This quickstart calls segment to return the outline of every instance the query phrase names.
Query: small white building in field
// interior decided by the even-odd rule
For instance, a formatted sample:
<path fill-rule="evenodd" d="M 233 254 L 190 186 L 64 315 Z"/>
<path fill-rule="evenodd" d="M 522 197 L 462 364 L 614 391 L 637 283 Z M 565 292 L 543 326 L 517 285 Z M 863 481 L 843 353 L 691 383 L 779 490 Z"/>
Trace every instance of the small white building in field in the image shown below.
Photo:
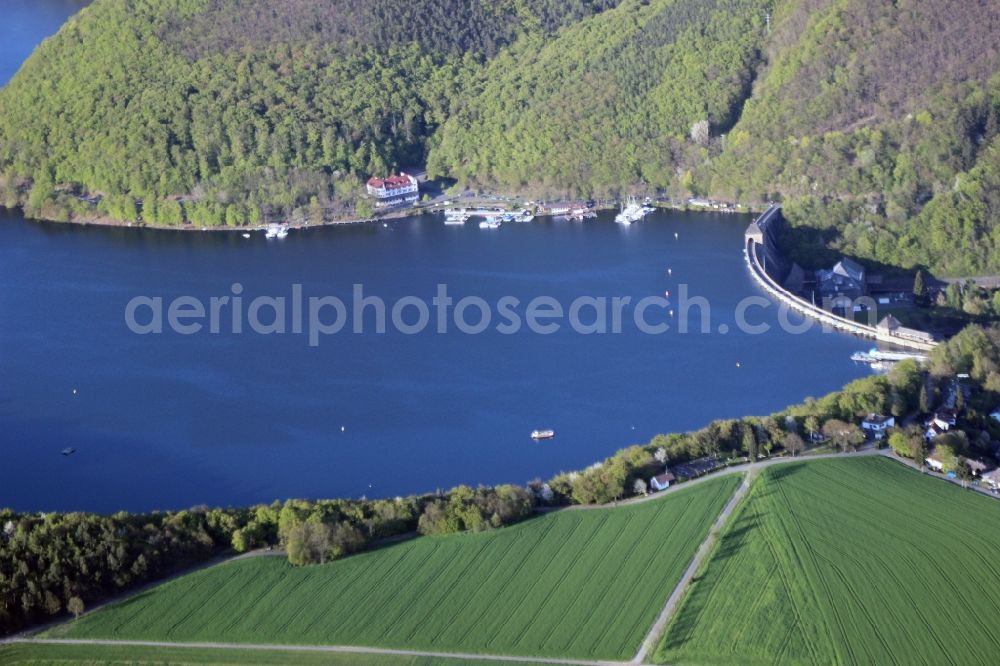
<path fill-rule="evenodd" d="M 658 491 L 667 489 L 671 483 L 675 481 L 675 476 L 667 470 L 664 473 L 653 477 L 649 482 L 650 487 Z"/>

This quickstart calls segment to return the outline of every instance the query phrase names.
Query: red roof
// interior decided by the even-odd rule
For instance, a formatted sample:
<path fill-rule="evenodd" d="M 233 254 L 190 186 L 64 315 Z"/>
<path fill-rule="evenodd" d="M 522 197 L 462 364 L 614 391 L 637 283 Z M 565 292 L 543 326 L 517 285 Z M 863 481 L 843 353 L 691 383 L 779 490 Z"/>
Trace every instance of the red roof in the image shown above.
<path fill-rule="evenodd" d="M 367 184 L 375 188 L 380 188 L 384 186 L 390 188 L 402 187 L 412 184 L 412 176 L 402 173 L 397 176 L 390 176 L 386 178 L 380 178 L 374 177 L 370 178 Z"/>

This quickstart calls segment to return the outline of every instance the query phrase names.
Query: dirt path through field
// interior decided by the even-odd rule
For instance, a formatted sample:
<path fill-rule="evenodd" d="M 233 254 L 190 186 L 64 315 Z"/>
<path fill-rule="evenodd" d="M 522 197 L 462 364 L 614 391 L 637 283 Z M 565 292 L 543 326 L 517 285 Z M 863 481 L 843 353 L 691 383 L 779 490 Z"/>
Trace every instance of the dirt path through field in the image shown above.
<path fill-rule="evenodd" d="M 645 637 L 637 653 L 630 663 L 636 665 L 642 664 L 659 639 L 676 609 L 686 589 L 710 552 L 715 541 L 729 517 L 742 498 L 746 495 L 752 481 L 751 475 L 747 474 L 743 481 L 719 515 L 716 521 L 689 564 L 684 574 L 673 590 L 667 601 L 650 630 Z"/>
<path fill-rule="evenodd" d="M 127 646 L 190 649 L 213 649 L 326 653 L 335 653 L 424 657 L 473 661 L 513 662 L 523 664 L 548 664 L 574 666 L 622 666 L 626 662 L 581 660 L 553 658 L 524 657 L 500 655 L 422 651 L 352 646 L 293 645 L 198 642 L 141 641 L 131 640 L 79 639 L 29 639 L 17 638 L 6 642 L 13 644 L 18 643 L 64 645 L 109 646 L 118 647 Z"/>

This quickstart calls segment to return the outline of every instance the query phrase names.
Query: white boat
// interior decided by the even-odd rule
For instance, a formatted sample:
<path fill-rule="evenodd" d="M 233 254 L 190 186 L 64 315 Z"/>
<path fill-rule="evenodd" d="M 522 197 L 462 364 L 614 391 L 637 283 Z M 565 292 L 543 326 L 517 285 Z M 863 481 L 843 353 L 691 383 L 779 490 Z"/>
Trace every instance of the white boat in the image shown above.
<path fill-rule="evenodd" d="M 876 346 L 865 352 L 855 352 L 850 357 L 852 361 L 870 364 L 873 368 L 888 367 L 903 360 L 912 359 L 922 364 L 928 362 L 928 356 L 925 354 L 910 352 L 888 351 L 879 350 Z"/>
<path fill-rule="evenodd" d="M 242 236 L 243 238 L 248 239 L 252 236 L 248 233 L 243 233 Z"/>
<path fill-rule="evenodd" d="M 288 224 L 281 224 L 273 223 L 268 225 L 264 236 L 269 239 L 275 238 L 282 239 L 286 238 L 288 234 Z"/>
<path fill-rule="evenodd" d="M 639 204 L 635 198 L 631 197 L 622 203 L 620 213 L 616 216 L 615 221 L 622 224 L 631 224 L 640 220 L 647 214 L 653 210 L 652 208 Z"/>
<path fill-rule="evenodd" d="M 532 439 L 538 440 L 545 439 L 550 439 L 555 437 L 555 431 L 550 429 L 546 429 L 544 430 L 533 430 L 531 434 Z"/>
<path fill-rule="evenodd" d="M 71 455 L 76 452 L 76 449 L 72 447 L 67 447 L 61 451 L 62 456 L 67 456 Z"/>
<path fill-rule="evenodd" d="M 462 225 L 469 219 L 469 215 L 465 209 L 451 209 L 445 211 L 445 225 Z"/>
<path fill-rule="evenodd" d="M 514 221 L 517 222 L 530 222 L 534 219 L 534 215 L 530 212 L 525 209 L 515 216 Z"/>
<path fill-rule="evenodd" d="M 487 218 L 479 224 L 479 228 L 484 229 L 498 229 L 502 225 L 501 218 L 492 216 Z"/>

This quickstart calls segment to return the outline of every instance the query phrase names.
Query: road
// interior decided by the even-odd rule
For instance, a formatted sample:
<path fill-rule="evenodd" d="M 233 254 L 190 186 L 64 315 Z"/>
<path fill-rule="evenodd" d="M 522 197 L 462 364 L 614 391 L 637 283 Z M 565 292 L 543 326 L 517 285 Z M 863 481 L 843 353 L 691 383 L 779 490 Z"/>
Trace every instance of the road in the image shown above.
<path fill-rule="evenodd" d="M 124 646 L 193 649 L 220 649 L 270 651 L 383 655 L 456 659 L 468 661 L 505 662 L 575 666 L 621 666 L 627 662 L 582 660 L 555 658 L 523 657 L 502 655 L 407 650 L 353 646 L 295 645 L 210 642 L 182 642 L 92 639 L 31 639 L 17 638 L 0 643 L 21 643 L 59 645 L 104 646 L 120 647 Z"/>

